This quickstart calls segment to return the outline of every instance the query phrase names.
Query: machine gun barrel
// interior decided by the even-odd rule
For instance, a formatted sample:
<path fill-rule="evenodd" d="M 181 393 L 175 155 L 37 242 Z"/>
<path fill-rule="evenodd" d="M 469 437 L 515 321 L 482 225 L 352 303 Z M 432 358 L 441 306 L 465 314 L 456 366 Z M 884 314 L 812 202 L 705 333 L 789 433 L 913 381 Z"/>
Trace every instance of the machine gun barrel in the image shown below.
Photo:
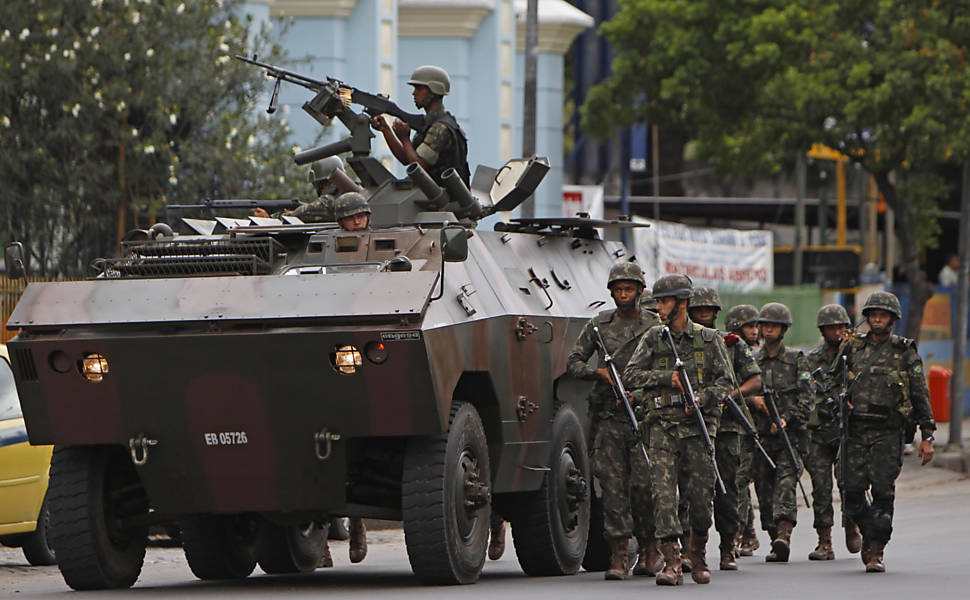
<path fill-rule="evenodd" d="M 286 210 L 295 208 L 303 204 L 298 200 L 273 200 L 251 199 L 224 199 L 206 201 L 196 204 L 176 204 L 168 205 L 167 208 L 171 210 L 212 209 L 229 209 L 250 208 L 279 209 Z"/>
<path fill-rule="evenodd" d="M 598 327 L 592 328 L 596 336 L 596 343 L 603 355 L 603 361 L 610 373 L 611 379 L 611 386 L 616 400 L 623 404 L 646 463 L 648 466 L 651 464 L 644 444 L 642 438 L 638 423 L 619 374 L 612 357 L 606 347 Z"/>
<path fill-rule="evenodd" d="M 769 414 L 783 440 L 792 463 L 793 468 L 797 473 L 799 461 L 786 430 L 782 423 L 780 415 L 774 397 L 774 392 L 767 382 L 763 387 L 763 393 L 767 406 L 769 410 Z M 807 506 L 812 506 L 800 478 L 798 478 L 798 484 L 805 502 Z"/>
<path fill-rule="evenodd" d="M 727 494 L 726 489 L 716 462 L 715 448 L 710 436 L 690 381 L 685 364 L 680 358 L 670 330 L 668 326 L 663 326 L 662 332 L 674 356 L 675 362 L 675 368 L 683 387 L 684 395 L 688 397 L 689 405 L 698 422 L 713 468 L 717 483 L 722 494 Z"/>

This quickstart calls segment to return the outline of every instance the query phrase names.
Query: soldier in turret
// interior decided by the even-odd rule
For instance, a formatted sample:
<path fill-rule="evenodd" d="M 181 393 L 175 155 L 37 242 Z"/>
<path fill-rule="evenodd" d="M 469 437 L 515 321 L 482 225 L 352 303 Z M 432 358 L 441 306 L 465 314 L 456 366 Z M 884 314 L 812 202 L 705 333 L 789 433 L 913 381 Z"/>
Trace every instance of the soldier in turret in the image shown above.
<path fill-rule="evenodd" d="M 810 439 L 805 465 L 811 477 L 814 526 L 818 535 L 818 546 L 808 556 L 810 560 L 831 560 L 835 558 L 832 542 L 832 528 L 834 524 L 834 512 L 832 499 L 833 483 L 833 470 L 836 464 L 840 443 L 838 398 L 839 392 L 839 383 L 829 371 L 843 341 L 848 338 L 851 323 L 848 313 L 841 305 L 829 304 L 820 308 L 817 314 L 817 325 L 823 338 L 807 355 L 809 366 L 816 380 L 814 408 L 808 423 Z M 847 547 L 850 553 L 858 553 L 861 547 L 861 537 L 856 525 L 847 520 L 844 509 L 842 517 Z"/>
<path fill-rule="evenodd" d="M 738 556 L 751 556 L 760 546 L 754 526 L 754 511 L 752 505 L 750 488 L 753 481 L 753 462 L 756 449 L 754 437 L 745 433 L 741 438 L 741 452 L 737 483 L 739 491 L 739 515 Z M 757 322 L 759 311 L 755 306 L 747 304 L 733 306 L 725 315 L 725 328 L 737 337 L 736 352 L 745 350 L 753 356 L 754 350 L 758 345 L 758 329 Z M 752 395 L 746 388 L 744 390 L 746 408 L 750 411 L 753 406 Z M 757 380 L 760 388 L 761 380 L 760 374 Z"/>
<path fill-rule="evenodd" d="M 720 570 L 738 570 L 734 554 L 735 538 L 740 528 L 738 474 L 741 462 L 741 438 L 745 431 L 735 413 L 726 406 L 722 411 L 715 442 L 717 463 L 724 482 L 726 494 L 716 490 L 714 501 L 714 523 L 720 538 Z M 761 390 L 761 371 L 748 345 L 742 342 L 736 333 L 725 335 L 719 331 L 724 339 L 727 350 L 726 358 L 732 368 L 732 383 L 730 396 L 744 413 L 744 417 L 751 423 L 752 419 L 745 402 L 746 398 Z M 690 300 L 689 313 L 691 320 L 704 326 L 714 329 L 718 311 L 722 308 L 720 298 L 716 290 L 710 287 L 699 286 L 694 288 Z"/>
<path fill-rule="evenodd" d="M 337 156 L 331 156 L 317 162 L 310 171 L 311 183 L 317 196 L 315 200 L 304 203 L 291 210 L 283 211 L 270 215 L 264 208 L 256 208 L 253 216 L 280 218 L 284 216 L 297 217 L 306 223 L 333 222 L 333 200 L 341 192 L 329 179 L 330 175 L 337 169 L 343 169 L 345 163 Z"/>
<path fill-rule="evenodd" d="M 612 267 L 607 285 L 617 308 L 601 312 L 586 324 L 567 359 L 567 369 L 574 377 L 596 381 L 589 397 L 591 421 L 592 467 L 598 485 L 593 486 L 603 505 L 605 534 L 610 544 L 611 555 L 610 566 L 605 575 L 606 579 L 625 579 L 628 572 L 627 546 L 631 535 L 636 535 L 641 548 L 635 575 L 649 575 L 655 573 L 659 565 L 653 521 L 652 504 L 647 467 L 625 410 L 614 397 L 610 372 L 603 364 L 593 327 L 597 327 L 618 371 L 622 372 L 643 334 L 658 322 L 654 313 L 641 309 L 640 299 L 645 287 L 642 270 L 633 262 L 620 262 Z M 599 367 L 592 367 L 588 361 L 596 353 L 600 360 Z"/>
<path fill-rule="evenodd" d="M 678 517 L 677 489 L 688 500 L 690 533 L 688 554 L 692 564 L 691 576 L 696 583 L 710 583 L 710 571 L 706 563 L 706 546 L 711 525 L 715 478 L 714 466 L 708 453 L 701 428 L 689 397 L 685 397 L 687 386 L 676 367 L 675 354 L 661 326 L 654 326 L 642 337 L 623 374 L 623 381 L 638 394 L 642 394 L 646 411 L 645 425 L 652 465 L 650 471 L 654 497 L 656 534 L 660 543 L 665 565 L 655 581 L 659 585 L 679 585 L 683 583 L 681 553 L 678 539 L 685 533 Z M 692 283 L 685 275 L 665 275 L 655 282 L 652 289 L 660 316 L 674 341 L 677 356 L 682 360 L 708 433 L 713 438 L 720 413 L 720 404 L 731 388 L 729 369 L 723 340 L 717 331 L 689 321 L 688 312 Z"/>
<path fill-rule="evenodd" d="M 370 228 L 370 220 L 372 212 L 366 198 L 359 192 L 348 192 L 341 195 L 332 202 L 334 218 L 343 230 L 350 231 L 362 231 Z"/>
<path fill-rule="evenodd" d="M 412 94 L 415 105 L 426 112 L 424 128 L 416 132 L 414 138 L 410 139 L 411 127 L 397 118 L 391 127 L 381 114 L 371 119 L 372 127 L 381 132 L 389 149 L 402 165 L 417 163 L 441 186 L 441 176 L 450 168 L 454 168 L 466 186 L 470 186 L 470 173 L 467 161 L 467 137 L 452 114 L 445 110 L 442 98 L 450 93 L 450 77 L 445 70 L 438 66 L 427 65 L 416 68 L 408 82 L 413 88 Z"/>
<path fill-rule="evenodd" d="M 797 504 L 796 489 L 802 468 L 798 454 L 806 448 L 806 426 L 813 404 L 813 381 L 808 362 L 803 353 L 784 346 L 783 337 L 792 323 L 791 311 L 783 304 L 774 302 L 763 305 L 757 321 L 764 344 L 756 355 L 762 374 L 765 392 L 772 390 L 782 428 L 787 432 L 795 457 L 793 461 L 781 432 L 771 417 L 765 396 L 753 397 L 755 422 L 762 443 L 776 467 L 773 471 L 763 456 L 754 456 L 755 487 L 759 502 L 762 526 L 772 538 L 771 552 L 766 556 L 766 562 L 788 562 L 792 532 L 797 522 Z"/>
<path fill-rule="evenodd" d="M 896 295 L 880 291 L 872 294 L 865 302 L 863 312 L 869 326 L 869 332 L 853 335 L 842 347 L 848 369 L 848 397 L 850 412 L 843 487 L 845 510 L 851 520 L 859 525 L 863 538 L 861 553 L 867 572 L 884 572 L 883 552 L 891 536 L 894 509 L 895 481 L 901 470 L 904 443 L 913 439 L 918 424 L 922 439 L 918 450 L 923 466 L 932 459 L 935 426 L 921 359 L 914 341 L 892 333 L 895 322 L 901 318 L 901 308 Z M 839 363 L 833 365 L 834 376 L 838 376 Z M 871 492 L 871 503 L 866 496 L 866 491 Z"/>

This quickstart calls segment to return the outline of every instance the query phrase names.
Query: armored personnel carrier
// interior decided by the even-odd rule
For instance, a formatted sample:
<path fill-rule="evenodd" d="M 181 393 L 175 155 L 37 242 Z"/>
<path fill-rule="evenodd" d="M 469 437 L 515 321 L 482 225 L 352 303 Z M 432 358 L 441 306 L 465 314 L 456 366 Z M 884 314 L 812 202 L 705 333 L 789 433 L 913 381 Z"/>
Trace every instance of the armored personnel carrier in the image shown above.
<path fill-rule="evenodd" d="M 245 578 L 259 565 L 267 573 L 311 572 L 320 561 L 328 519 L 347 516 L 402 520 L 412 571 L 425 584 L 473 583 L 483 570 L 492 509 L 511 522 L 518 561 L 530 575 L 570 574 L 580 569 L 589 533 L 591 481 L 587 456 L 585 400 L 589 385 L 565 373 L 565 359 L 583 323 L 611 300 L 604 284 L 611 264 L 625 258 L 622 244 L 600 240 L 595 227 L 631 225 L 583 218 L 513 220 L 486 231 L 473 228 L 478 217 L 513 208 L 533 191 L 548 167 L 539 159 L 512 161 L 499 170 L 479 167 L 470 190 L 451 172 L 441 188 L 416 164 L 399 180 L 370 155 L 367 116 L 350 110 L 340 83 L 320 82 L 308 110 L 322 119 L 339 118 L 353 133 L 347 142 L 313 151 L 310 160 L 345 150 L 373 211 L 370 230 L 350 232 L 331 224 L 249 219 L 184 219 L 123 241 L 121 257 L 101 260 L 97 277 L 75 282 L 30 283 L 7 326 L 21 331 L 8 345 L 31 444 L 55 444 L 49 495 L 54 550 L 67 585 L 78 590 L 131 587 L 141 573 L 149 526 L 178 522 L 189 567 L 201 579 Z M 13 248 L 8 273 L 20 268 Z"/>

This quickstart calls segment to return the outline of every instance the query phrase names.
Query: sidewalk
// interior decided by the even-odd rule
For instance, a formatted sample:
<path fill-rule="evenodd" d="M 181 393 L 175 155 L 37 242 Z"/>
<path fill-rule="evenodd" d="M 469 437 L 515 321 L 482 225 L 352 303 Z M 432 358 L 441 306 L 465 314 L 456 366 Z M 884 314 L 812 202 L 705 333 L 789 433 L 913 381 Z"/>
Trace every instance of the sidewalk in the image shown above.
<path fill-rule="evenodd" d="M 948 469 L 970 475 L 970 418 L 965 418 L 962 422 L 962 449 L 946 450 L 949 442 L 949 423 L 937 423 L 937 429 L 934 436 L 936 453 L 933 460 L 930 464 L 937 467 Z"/>

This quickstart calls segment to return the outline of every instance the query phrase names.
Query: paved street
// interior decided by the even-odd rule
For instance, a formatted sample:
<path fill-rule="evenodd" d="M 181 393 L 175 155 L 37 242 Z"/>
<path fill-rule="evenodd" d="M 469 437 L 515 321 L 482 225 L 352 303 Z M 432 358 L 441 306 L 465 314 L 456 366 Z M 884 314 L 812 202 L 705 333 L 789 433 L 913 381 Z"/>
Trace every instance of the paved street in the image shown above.
<path fill-rule="evenodd" d="M 740 571 L 732 573 L 713 572 L 713 583 L 702 588 L 689 581 L 680 590 L 658 589 L 651 579 L 636 578 L 621 582 L 604 582 L 600 573 L 581 573 L 574 577 L 530 578 L 523 575 L 511 550 L 499 561 L 489 562 L 478 585 L 441 588 L 423 588 L 412 578 L 400 530 L 369 532 L 369 557 L 359 565 L 349 564 L 346 542 L 331 542 L 336 567 L 301 576 L 265 576 L 259 570 L 247 580 L 227 583 L 197 581 L 192 575 L 179 548 L 149 548 L 143 573 L 132 590 L 119 590 L 111 595 L 146 596 L 163 598 L 256 597 L 279 594 L 295 597 L 330 595 L 343 597 L 371 597 L 376 593 L 395 598 L 461 597 L 493 599 L 530 597 L 585 598 L 609 593 L 613 597 L 639 597 L 644 593 L 698 597 L 712 593 L 782 600 L 789 598 L 846 598 L 857 592 L 862 597 L 911 598 L 929 594 L 934 598 L 964 597 L 967 586 L 968 552 L 965 543 L 970 537 L 970 479 L 945 469 L 917 466 L 914 457 L 909 457 L 898 484 L 895 532 L 886 554 L 887 574 L 865 575 L 859 556 L 846 553 L 841 532 L 835 536 L 837 561 L 812 563 L 806 559 L 815 542 L 810 510 L 800 506 L 800 523 L 794 533 L 792 562 L 786 565 L 764 563 L 768 536 L 761 534 L 762 547 L 753 558 L 740 559 Z M 64 597 L 68 591 L 56 567 L 28 568 L 20 549 L 0 548 L 0 598 Z M 713 540 L 709 547 L 709 562 L 716 565 L 716 548 Z"/>

